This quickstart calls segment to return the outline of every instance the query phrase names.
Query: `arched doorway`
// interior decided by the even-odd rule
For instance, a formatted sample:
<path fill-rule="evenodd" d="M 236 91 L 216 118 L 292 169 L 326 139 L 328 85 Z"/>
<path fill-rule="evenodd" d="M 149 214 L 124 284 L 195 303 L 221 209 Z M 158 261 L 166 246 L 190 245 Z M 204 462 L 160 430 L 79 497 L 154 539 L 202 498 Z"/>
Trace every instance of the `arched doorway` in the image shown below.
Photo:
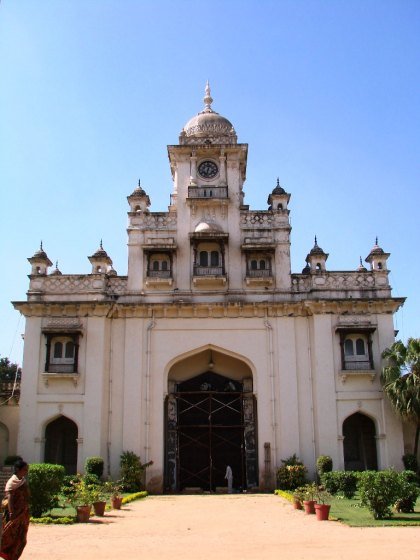
<path fill-rule="evenodd" d="M 361 413 L 355 413 L 344 421 L 343 425 L 344 447 L 344 466 L 345 470 L 353 470 L 357 471 L 368 470 L 377 470 L 377 462 L 376 435 L 375 425 L 372 419 Z"/>
<path fill-rule="evenodd" d="M 60 464 L 64 466 L 67 474 L 75 474 L 77 471 L 77 447 L 78 429 L 76 424 L 71 420 L 65 416 L 61 416 L 52 421 L 46 426 L 45 433 L 45 444 L 44 463 Z"/>
<path fill-rule="evenodd" d="M 165 455 L 165 487 L 167 491 L 181 491 L 191 488 L 207 491 L 214 491 L 227 485 L 224 478 L 227 465 L 231 466 L 234 478 L 233 485 L 237 491 L 258 486 L 258 472 L 256 434 L 256 402 L 252 392 L 252 381 L 248 367 L 243 368 L 244 378 L 240 378 L 237 370 L 233 367 L 231 376 L 214 371 L 217 363 L 222 371 L 230 364 L 228 358 L 224 363 L 222 355 L 210 352 L 208 363 L 211 368 L 204 372 L 172 383 L 165 407 L 166 442 Z M 185 361 L 184 367 L 188 370 L 190 365 Z"/>

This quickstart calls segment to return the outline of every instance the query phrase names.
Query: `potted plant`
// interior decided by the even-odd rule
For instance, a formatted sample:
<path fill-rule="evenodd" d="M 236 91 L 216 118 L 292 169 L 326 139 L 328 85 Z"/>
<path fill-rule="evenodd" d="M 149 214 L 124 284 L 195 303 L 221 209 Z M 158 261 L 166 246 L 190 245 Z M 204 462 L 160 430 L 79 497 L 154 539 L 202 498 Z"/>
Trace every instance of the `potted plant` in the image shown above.
<path fill-rule="evenodd" d="M 105 481 L 104 488 L 105 492 L 110 495 L 111 504 L 113 509 L 121 509 L 122 500 L 123 499 L 121 493 L 123 485 L 121 481 L 110 481 Z"/>
<path fill-rule="evenodd" d="M 315 509 L 314 507 L 316 502 L 315 498 L 317 491 L 317 485 L 313 482 L 308 484 L 303 487 L 304 495 L 303 505 L 306 514 L 315 514 Z"/>
<path fill-rule="evenodd" d="M 303 505 L 302 505 L 305 498 L 305 492 L 304 487 L 297 487 L 293 492 L 293 505 L 295 509 L 299 509 L 299 510 L 303 509 Z"/>
<path fill-rule="evenodd" d="M 314 506 L 317 519 L 321 521 L 328 520 L 330 508 L 331 506 L 328 502 L 330 501 L 331 497 L 330 493 L 322 486 L 319 486 L 316 493 L 316 502 Z"/>
<path fill-rule="evenodd" d="M 85 479 L 81 478 L 71 482 L 72 490 L 69 496 L 68 500 L 72 506 L 76 509 L 77 521 L 80 522 L 88 522 L 89 520 L 93 498 L 92 486 L 86 483 Z"/>
<path fill-rule="evenodd" d="M 92 487 L 92 503 L 94 510 L 95 516 L 103 516 L 105 511 L 106 503 L 106 497 L 102 483 Z"/>

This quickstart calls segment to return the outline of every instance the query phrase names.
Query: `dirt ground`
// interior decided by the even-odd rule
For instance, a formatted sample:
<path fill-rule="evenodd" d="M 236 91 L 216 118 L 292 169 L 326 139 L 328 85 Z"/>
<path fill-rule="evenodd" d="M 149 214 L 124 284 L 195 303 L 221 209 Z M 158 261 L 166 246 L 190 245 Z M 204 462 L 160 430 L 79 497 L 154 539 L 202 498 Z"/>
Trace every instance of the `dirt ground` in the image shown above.
<path fill-rule="evenodd" d="M 131 560 L 142 558 L 149 560 L 197 560 L 227 559 L 232 560 L 272 560 L 281 558 L 289 560 L 307 559 L 340 560 L 370 560 L 375 557 L 387 560 L 398 558 L 420 558 L 420 527 L 382 528 L 350 528 L 337 522 L 318 522 L 315 517 L 293 509 L 290 503 L 281 498 L 271 495 L 241 495 L 155 496 L 129 504 L 120 511 L 108 511 L 104 518 L 93 517 L 88 524 L 77 524 L 70 526 L 51 526 L 30 525 L 27 545 L 20 560 L 76 560 L 90 558 L 105 560 L 120 558 Z"/>

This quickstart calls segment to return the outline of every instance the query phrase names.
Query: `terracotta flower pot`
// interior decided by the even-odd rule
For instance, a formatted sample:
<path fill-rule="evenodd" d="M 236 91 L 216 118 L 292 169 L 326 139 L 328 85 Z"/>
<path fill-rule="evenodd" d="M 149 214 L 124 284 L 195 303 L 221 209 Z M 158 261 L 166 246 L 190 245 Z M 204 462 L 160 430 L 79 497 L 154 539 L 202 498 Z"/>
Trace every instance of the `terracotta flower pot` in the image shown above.
<path fill-rule="evenodd" d="M 321 521 L 328 520 L 330 508 L 331 506 L 327 504 L 315 504 L 315 511 L 317 519 Z"/>
<path fill-rule="evenodd" d="M 302 504 L 300 500 L 294 499 L 293 503 L 294 509 L 302 510 L 303 508 Z"/>
<path fill-rule="evenodd" d="M 96 516 L 103 516 L 105 511 L 106 503 L 106 501 L 98 501 L 93 503 L 94 511 Z"/>
<path fill-rule="evenodd" d="M 314 507 L 316 502 L 313 500 L 304 500 L 303 503 L 304 509 L 306 514 L 315 514 L 315 509 Z"/>
<path fill-rule="evenodd" d="M 77 521 L 81 523 L 85 523 L 89 521 L 91 509 L 91 505 L 85 506 L 87 505 L 82 505 L 84 506 L 77 506 L 76 511 L 77 517 Z"/>
<path fill-rule="evenodd" d="M 122 497 L 114 497 L 112 498 L 111 499 L 111 504 L 113 509 L 121 509 L 122 499 Z"/>

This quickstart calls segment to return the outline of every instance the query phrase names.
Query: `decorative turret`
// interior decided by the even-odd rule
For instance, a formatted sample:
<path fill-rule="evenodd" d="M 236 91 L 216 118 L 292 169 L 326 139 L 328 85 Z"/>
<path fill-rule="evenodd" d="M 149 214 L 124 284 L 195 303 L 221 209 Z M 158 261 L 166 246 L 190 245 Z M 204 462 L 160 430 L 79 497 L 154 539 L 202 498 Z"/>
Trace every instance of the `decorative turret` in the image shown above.
<path fill-rule="evenodd" d="M 140 180 L 139 178 L 138 185 L 131 195 L 128 196 L 127 199 L 130 206 L 130 211 L 135 213 L 144 212 L 149 212 L 148 208 L 151 203 L 148 195 L 141 186 Z"/>
<path fill-rule="evenodd" d="M 95 252 L 92 256 L 88 257 L 92 265 L 92 274 L 105 274 L 112 270 L 112 261 L 105 250 L 103 249 L 102 240 L 101 240 L 99 249 Z"/>
<path fill-rule="evenodd" d="M 277 178 L 277 182 L 276 186 L 268 197 L 267 202 L 270 210 L 284 210 L 282 211 L 288 210 L 287 206 L 290 199 L 290 194 L 285 191 L 283 187 L 281 187 L 279 182 L 279 178 Z"/>
<path fill-rule="evenodd" d="M 329 255 L 325 253 L 322 248 L 319 247 L 317 243 L 317 237 L 315 236 L 314 246 L 306 257 L 306 261 L 310 267 L 311 272 L 324 271 L 326 270 L 326 261 Z"/>
<path fill-rule="evenodd" d="M 49 267 L 51 267 L 53 263 L 51 262 L 46 253 L 43 249 L 43 245 L 41 240 L 40 248 L 33 256 L 28 259 L 32 267 L 31 271 L 31 275 L 46 275 Z"/>
<path fill-rule="evenodd" d="M 357 269 L 358 272 L 367 272 L 367 270 L 365 266 L 364 266 L 362 262 L 362 258 L 360 255 L 360 263 Z"/>
<path fill-rule="evenodd" d="M 372 271 L 387 270 L 387 260 L 391 253 L 385 253 L 382 248 L 378 244 L 378 239 L 376 236 L 375 245 L 371 250 L 368 256 L 366 257 L 365 262 L 369 263 Z"/>
<path fill-rule="evenodd" d="M 54 270 L 50 273 L 50 276 L 61 276 L 62 274 L 62 273 L 58 268 L 58 261 L 56 261 L 56 265 Z"/>

